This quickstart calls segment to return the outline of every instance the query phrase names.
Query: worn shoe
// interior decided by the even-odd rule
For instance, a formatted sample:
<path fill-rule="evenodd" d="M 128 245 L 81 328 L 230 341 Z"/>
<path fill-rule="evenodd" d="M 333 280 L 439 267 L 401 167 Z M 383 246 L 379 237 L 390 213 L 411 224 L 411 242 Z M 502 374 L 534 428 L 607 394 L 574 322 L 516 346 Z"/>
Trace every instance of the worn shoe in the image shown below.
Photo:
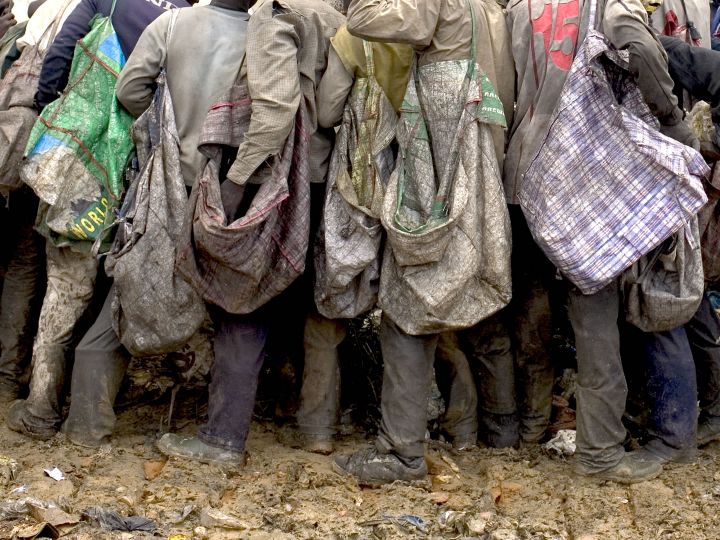
<path fill-rule="evenodd" d="M 330 455 L 333 451 L 333 444 L 330 437 L 316 436 L 304 433 L 295 427 L 286 426 L 280 429 L 277 434 L 277 438 L 278 442 L 288 447 L 295 449 L 300 449 L 305 451 L 325 455 Z"/>
<path fill-rule="evenodd" d="M 454 437 L 452 441 L 452 449 L 457 452 L 466 452 L 474 450 L 478 448 L 477 443 L 477 434 L 473 432 L 473 434 Z"/>
<path fill-rule="evenodd" d="M 334 459 L 333 469 L 340 474 L 355 476 L 361 485 L 374 486 L 390 483 L 398 480 L 405 481 L 414 481 L 423 479 L 429 474 L 424 457 L 414 458 L 402 458 L 394 454 L 387 454 L 379 453 L 375 447 L 370 447 L 346 456 L 339 456 Z"/>
<path fill-rule="evenodd" d="M 587 476 L 601 480 L 607 480 L 625 484 L 631 484 L 653 479 L 659 475 L 662 470 L 662 459 L 657 457 L 642 449 L 626 453 L 618 464 L 608 469 L 598 472 L 587 472 L 580 464 L 576 465 L 576 472 L 581 475 Z"/>
<path fill-rule="evenodd" d="M 704 418 L 699 421 L 697 431 L 697 442 L 698 446 L 703 446 L 720 439 L 720 417 L 713 416 L 711 417 Z"/>
<path fill-rule="evenodd" d="M 25 406 L 25 400 L 16 400 L 9 407 L 5 418 L 7 427 L 12 430 L 33 439 L 44 441 L 53 438 L 58 431 L 54 428 L 46 428 L 38 427 L 29 422 L 30 416 Z"/>
<path fill-rule="evenodd" d="M 241 467 L 245 464 L 246 458 L 245 453 L 232 451 L 208 445 L 196 437 L 186 437 L 171 433 L 167 433 L 161 437 L 157 444 L 158 449 L 165 455 L 188 459 L 205 463 L 217 465 L 228 465 Z"/>

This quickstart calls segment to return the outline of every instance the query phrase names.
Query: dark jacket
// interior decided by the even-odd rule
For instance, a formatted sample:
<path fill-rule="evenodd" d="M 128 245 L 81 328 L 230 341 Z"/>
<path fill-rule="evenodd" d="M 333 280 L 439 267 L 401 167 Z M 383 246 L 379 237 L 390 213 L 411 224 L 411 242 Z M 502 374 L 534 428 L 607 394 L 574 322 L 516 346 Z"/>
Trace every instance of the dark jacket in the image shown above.
<path fill-rule="evenodd" d="M 97 15 L 109 16 L 112 8 L 112 0 L 82 0 L 63 25 L 46 55 L 41 72 L 36 100 L 37 108 L 41 109 L 58 97 L 67 84 L 76 43 L 89 32 L 92 19 Z M 187 0 L 117 0 L 112 22 L 119 39 L 121 47 L 126 58 L 130 55 L 143 30 L 160 15 L 166 11 L 178 7 L 189 7 Z"/>
<path fill-rule="evenodd" d="M 711 105 L 713 122 L 720 125 L 720 52 L 704 48 L 692 46 L 678 38 L 666 36 L 659 36 L 660 41 L 667 53 L 669 72 L 675 84 L 675 93 L 682 102 L 683 90 L 687 91 L 694 98 L 706 101 Z"/>

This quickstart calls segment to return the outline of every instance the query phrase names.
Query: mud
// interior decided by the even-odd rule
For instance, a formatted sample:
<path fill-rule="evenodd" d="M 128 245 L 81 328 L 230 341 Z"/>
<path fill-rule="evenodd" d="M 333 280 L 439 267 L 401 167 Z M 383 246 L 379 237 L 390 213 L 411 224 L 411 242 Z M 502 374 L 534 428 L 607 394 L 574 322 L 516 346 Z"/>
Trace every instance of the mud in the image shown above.
<path fill-rule="evenodd" d="M 249 439 L 249 462 L 243 470 L 229 470 L 172 459 L 166 461 L 154 447 L 167 407 L 164 403 L 133 408 L 121 414 L 114 444 L 97 450 L 73 446 L 60 435 L 46 443 L 31 441 L 0 426 L 0 457 L 0 487 L 0 503 L 31 497 L 54 502 L 68 514 L 81 515 L 89 506 L 101 507 L 121 514 L 146 516 L 159 524 L 156 533 L 105 531 L 84 520 L 62 537 L 70 539 L 196 538 L 225 539 L 347 539 L 442 538 L 603 540 L 608 539 L 720 539 L 720 443 L 701 450 L 696 465 L 671 465 L 658 479 L 628 487 L 577 477 L 572 472 L 572 463 L 550 455 L 535 447 L 518 451 L 482 449 L 456 455 L 441 443 L 433 442 L 427 450 L 431 473 L 426 481 L 411 485 L 398 483 L 379 489 L 366 489 L 332 471 L 331 458 L 285 448 L 276 442 L 272 423 L 256 423 Z M 20 526 L 36 523 L 31 516 L 0 521 L 0 538 L 11 538 Z M 369 442 L 356 433 L 339 441 L 337 452 L 349 452 Z M 42 471 L 58 466 L 67 479 L 55 482 Z M 178 418 L 180 432 L 194 433 L 197 423 Z"/>

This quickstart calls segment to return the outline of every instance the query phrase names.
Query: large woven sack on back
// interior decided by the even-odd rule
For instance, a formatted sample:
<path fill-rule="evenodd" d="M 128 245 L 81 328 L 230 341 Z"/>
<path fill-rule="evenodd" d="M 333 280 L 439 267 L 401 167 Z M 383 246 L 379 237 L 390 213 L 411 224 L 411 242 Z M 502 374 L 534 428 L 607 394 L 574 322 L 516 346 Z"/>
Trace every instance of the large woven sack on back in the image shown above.
<path fill-rule="evenodd" d="M 151 150 L 133 187 L 133 196 L 127 198 L 120 211 L 120 228 L 105 264 L 108 275 L 114 277 L 114 289 L 116 297 L 113 301 L 114 327 L 121 343 L 135 356 L 162 354 L 179 350 L 199 328 L 206 316 L 204 302 L 191 286 L 175 273 L 176 244 L 181 232 L 187 208 L 187 194 L 180 166 L 179 144 L 172 103 L 163 72 L 158 79 L 158 85 L 152 105 L 138 118 L 133 127 L 133 137 L 138 147 L 143 149 L 149 146 Z"/>
<path fill-rule="evenodd" d="M 19 58 L 14 62 L 0 81 L 0 193 L 6 194 L 22 185 L 19 170 L 30 133 L 38 115 L 33 107 L 34 96 L 37 90 L 44 54 L 40 52 L 39 45 L 24 48 Z M 21 37 L 22 33 L 17 38 Z"/>
<path fill-rule="evenodd" d="M 596 31 L 590 30 L 573 63 L 543 145 L 527 170 L 519 194 L 520 202 L 534 239 L 557 268 L 585 294 L 596 293 L 634 263 L 688 223 L 706 201 L 701 181 L 708 173 L 708 167 L 698 152 L 658 133 L 656 121 L 645 104 L 638 88 L 628 70 L 627 54 L 612 49 L 604 36 Z"/>
<path fill-rule="evenodd" d="M 648 254 L 643 257 L 622 275 L 621 281 L 624 298 L 624 312 L 626 321 L 645 332 L 659 332 L 668 331 L 682 326 L 694 316 L 703 297 L 705 285 L 697 217 L 693 217 L 690 223 Z"/>
<path fill-rule="evenodd" d="M 239 146 L 249 125 L 251 110 L 251 101 L 245 84 L 235 84 L 224 98 L 210 108 L 200 139 L 199 148 L 208 158 L 194 186 L 178 249 L 177 269 L 195 288 L 205 301 L 214 304 L 231 313 L 251 313 L 285 290 L 305 269 L 310 227 L 309 140 L 307 114 L 302 100 L 291 132 L 280 155 L 272 159 L 270 174 L 265 175 L 244 215 L 228 224 L 222 202 L 220 188 L 220 173 L 224 148 Z"/>
<path fill-rule="evenodd" d="M 720 165 L 716 162 L 713 166 L 710 179 L 704 182 L 705 189 L 708 201 L 698 214 L 699 231 L 701 240 L 704 274 L 705 280 L 712 285 L 720 282 Z"/>
<path fill-rule="evenodd" d="M 125 58 L 109 17 L 95 17 L 90 31 L 76 46 L 68 84 L 62 96 L 44 109 L 33 128 L 26 150 L 26 162 L 21 171 L 21 177 L 35 192 L 42 201 L 37 227 L 40 233 L 57 246 L 72 246 L 77 249 L 89 251 L 95 241 L 105 236 L 106 229 L 112 224 L 124 190 L 123 173 L 133 147 L 130 132 L 133 118 L 118 102 L 114 92 L 118 74 L 125 63 Z"/>
<path fill-rule="evenodd" d="M 397 114 L 374 76 L 374 64 L 369 43 L 364 41 L 368 77 L 357 78 L 344 110 L 343 121 L 337 135 L 329 170 L 323 214 L 314 251 L 315 277 L 314 296 L 319 313 L 329 318 L 353 318 L 373 308 L 376 304 L 379 285 L 380 261 L 383 232 L 380 217 L 385 190 L 394 162 L 391 143 L 395 137 Z"/>
<path fill-rule="evenodd" d="M 475 59 L 463 61 L 436 62 L 419 68 L 409 82 L 397 132 L 400 155 L 386 192 L 382 212 L 382 222 L 387 232 L 387 242 L 382 265 L 379 298 L 379 306 L 404 331 L 415 336 L 469 327 L 506 306 L 511 296 L 510 259 L 511 250 L 510 225 L 490 125 L 504 125 L 503 107 L 489 80 L 481 71 Z"/>

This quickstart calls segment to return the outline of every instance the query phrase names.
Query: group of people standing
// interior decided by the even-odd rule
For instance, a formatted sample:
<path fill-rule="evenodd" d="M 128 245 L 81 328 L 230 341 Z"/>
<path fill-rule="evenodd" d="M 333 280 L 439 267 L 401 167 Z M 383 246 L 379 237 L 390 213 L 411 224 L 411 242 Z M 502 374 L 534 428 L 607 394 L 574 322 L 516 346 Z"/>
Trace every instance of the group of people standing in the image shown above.
<path fill-rule="evenodd" d="M 520 202 L 527 171 L 543 146 L 575 58 L 590 32 L 601 31 L 609 47 L 627 52 L 627 68 L 662 134 L 695 152 L 702 146 L 685 118 L 696 97 L 720 106 L 715 54 L 710 48 L 710 6 L 693 0 L 529 0 L 355 0 L 334 6 L 322 0 L 215 0 L 191 7 L 185 0 L 55 0 L 10 6 L 1 2 L 0 35 L 24 24 L 5 59 L 21 58 L 30 47 L 44 56 L 33 105 L 39 114 L 67 90 L 76 43 L 90 32 L 96 17 L 111 17 L 124 63 L 114 90 L 118 101 L 133 118 L 152 110 L 160 84 L 171 98 L 175 125 L 162 121 L 163 130 L 174 129 L 179 167 L 187 195 L 187 249 L 177 254 L 195 260 L 192 271 L 178 261 L 178 276 L 187 277 L 208 310 L 188 341 L 197 365 L 190 371 L 210 378 L 208 420 L 193 438 L 167 433 L 157 443 L 162 453 L 201 462 L 242 465 L 270 328 L 283 324 L 290 306 L 304 311 L 304 373 L 296 426 L 283 432 L 281 442 L 313 452 L 332 454 L 340 407 L 339 347 L 346 336 L 348 319 L 381 307 L 379 335 L 384 365 L 379 432 L 373 446 L 333 460 L 337 470 L 371 485 L 426 477 L 427 405 L 434 377 L 442 379 L 447 405 L 442 428 L 457 451 L 475 448 L 478 441 L 498 447 L 538 444 L 547 439 L 555 372 L 551 356 L 553 325 L 551 292 L 564 287 L 577 351 L 577 473 L 630 484 L 657 476 L 666 461 L 692 462 L 698 445 L 720 438 L 720 320 L 704 292 L 693 317 L 670 330 L 648 333 L 626 323 L 622 276 L 617 274 L 589 295 L 559 271 L 536 240 Z M 82 320 L 95 293 L 100 259 L 90 242 L 61 243 L 47 234 L 47 202 L 23 185 L 5 194 L 11 232 L 6 240 L 7 265 L 0 304 L 0 396 L 9 429 L 43 441 L 61 429 L 73 443 L 95 447 L 110 441 L 115 421 L 113 407 L 131 356 L 116 323 L 123 283 L 115 283 L 90 329 Z M 240 297 L 242 273 L 223 274 L 223 250 L 206 255 L 215 238 L 197 232 L 200 211 L 207 211 L 226 237 L 270 213 L 296 229 L 259 229 L 238 238 L 253 257 L 252 243 L 262 241 L 298 275 L 278 285 L 276 267 L 262 270 L 261 303 Z M 628 452 L 623 417 L 629 392 L 622 360 L 641 369 L 637 391 L 648 393 L 647 444 Z M 207 150 L 229 126 L 211 124 L 208 114 L 226 110 L 242 130 L 236 145 L 219 143 L 217 156 Z M 278 178 L 285 189 L 272 204 L 263 205 Z M 286 240 L 294 234 L 305 251 L 288 254 Z M 285 222 L 291 202 L 305 217 Z M 248 99 L 226 100 L 231 88 L 241 89 Z M 31 355 L 29 388 L 20 382 Z M 69 385 L 71 400 L 66 419 L 62 410 Z M 76 346 L 78 328 L 88 329 Z M 578 174 L 578 184 L 594 180 Z"/>

